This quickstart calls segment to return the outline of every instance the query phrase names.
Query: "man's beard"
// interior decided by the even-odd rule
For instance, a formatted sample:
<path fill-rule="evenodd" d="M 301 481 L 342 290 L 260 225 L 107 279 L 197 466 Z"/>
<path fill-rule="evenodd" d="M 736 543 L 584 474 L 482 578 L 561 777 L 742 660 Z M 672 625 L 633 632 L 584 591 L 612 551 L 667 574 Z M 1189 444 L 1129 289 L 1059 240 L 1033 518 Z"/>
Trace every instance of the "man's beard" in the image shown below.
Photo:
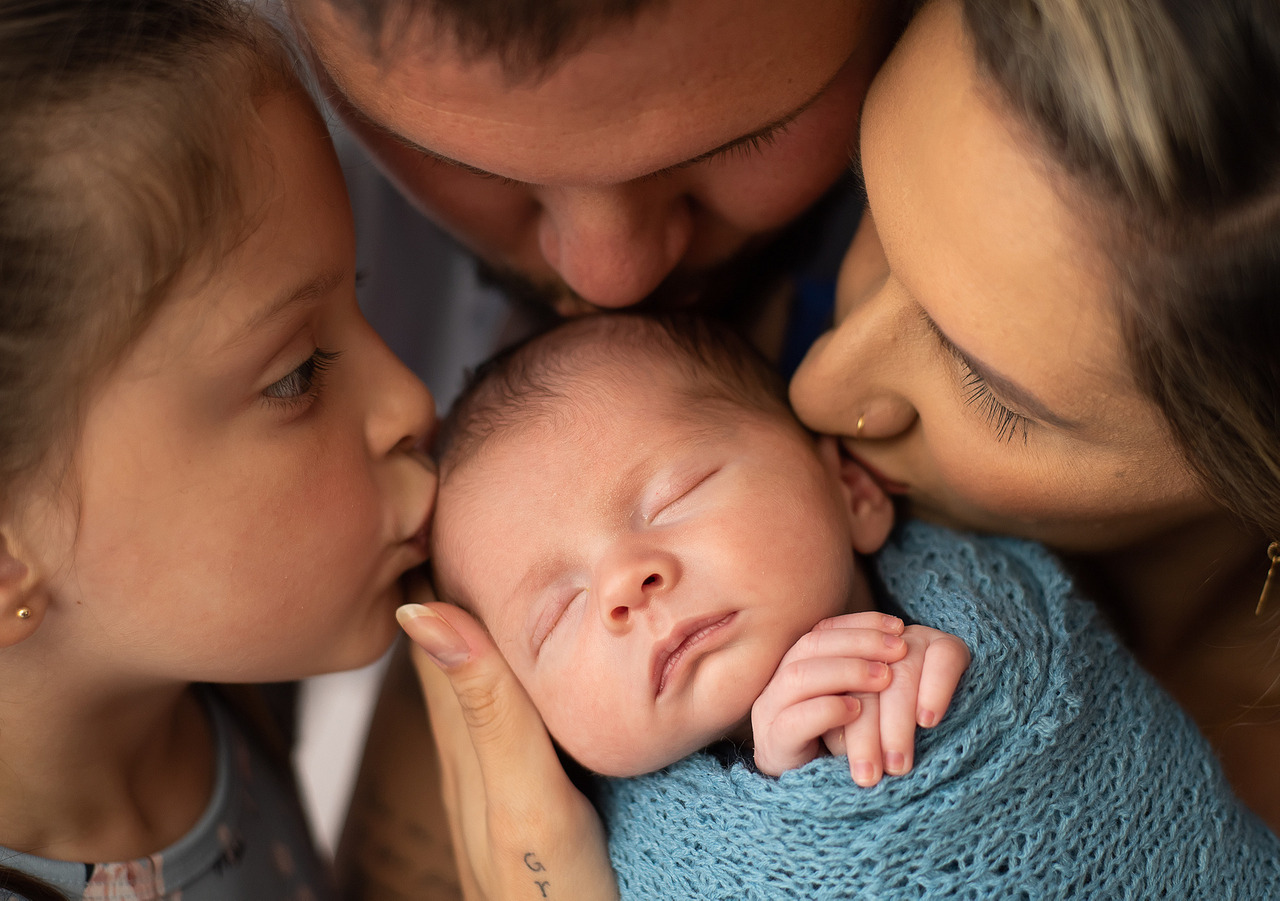
<path fill-rule="evenodd" d="M 650 295 L 625 309 L 638 312 L 691 310 L 717 318 L 743 331 L 749 330 L 769 298 L 774 297 L 781 283 L 812 259 L 823 230 L 841 196 L 844 185 L 840 182 L 796 221 L 773 235 L 754 239 L 727 260 L 711 268 L 692 272 L 673 272 Z M 538 282 L 518 270 L 477 259 L 480 282 L 498 288 L 534 325 L 549 326 L 567 313 L 574 315 L 587 312 L 608 311 L 583 299 L 561 282 Z"/>

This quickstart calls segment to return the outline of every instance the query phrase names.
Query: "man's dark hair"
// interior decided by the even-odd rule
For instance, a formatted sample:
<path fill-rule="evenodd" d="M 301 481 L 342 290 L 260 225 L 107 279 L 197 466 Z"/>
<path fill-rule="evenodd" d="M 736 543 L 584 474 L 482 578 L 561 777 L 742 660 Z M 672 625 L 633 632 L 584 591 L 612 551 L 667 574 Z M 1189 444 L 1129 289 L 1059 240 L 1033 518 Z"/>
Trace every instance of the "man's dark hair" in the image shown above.
<path fill-rule="evenodd" d="M 608 26 L 631 21 L 642 10 L 655 6 L 664 0 L 317 0 L 329 3 L 356 21 L 379 49 L 395 47 L 396 36 L 408 33 L 418 23 L 427 23 L 456 42 L 457 49 L 467 58 L 497 57 L 506 71 L 514 76 L 544 75 L 557 62 L 575 53 L 592 37 Z"/>

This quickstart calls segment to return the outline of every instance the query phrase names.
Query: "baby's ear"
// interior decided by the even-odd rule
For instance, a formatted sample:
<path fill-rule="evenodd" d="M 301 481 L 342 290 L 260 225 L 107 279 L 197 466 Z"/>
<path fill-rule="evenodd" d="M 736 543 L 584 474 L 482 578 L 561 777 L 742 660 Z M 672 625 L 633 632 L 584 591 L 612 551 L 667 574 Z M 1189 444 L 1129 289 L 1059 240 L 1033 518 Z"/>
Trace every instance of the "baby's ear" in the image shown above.
<path fill-rule="evenodd" d="M 842 490 L 845 510 L 848 515 L 854 550 L 861 554 L 872 554 L 882 547 L 892 528 L 894 521 L 894 508 L 890 498 L 861 465 L 840 453 L 837 441 L 833 436 L 819 436 L 817 449 L 824 465 L 838 480 Z"/>
<path fill-rule="evenodd" d="M 31 636 L 39 626 L 47 607 L 47 596 L 14 535 L 8 527 L 0 526 L 0 648 L 12 646 Z"/>

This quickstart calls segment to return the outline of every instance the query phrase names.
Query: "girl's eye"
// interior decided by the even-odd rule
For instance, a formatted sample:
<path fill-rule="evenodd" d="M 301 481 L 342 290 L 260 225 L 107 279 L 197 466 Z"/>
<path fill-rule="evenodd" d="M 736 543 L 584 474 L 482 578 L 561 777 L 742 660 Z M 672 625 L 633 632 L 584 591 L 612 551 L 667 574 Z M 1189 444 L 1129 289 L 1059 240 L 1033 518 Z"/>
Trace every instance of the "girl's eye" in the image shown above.
<path fill-rule="evenodd" d="M 262 393 L 269 401 L 289 404 L 318 395 L 323 382 L 323 375 L 327 370 L 339 357 L 340 353 L 327 351 L 317 348 L 303 363 L 281 379 L 265 388 Z"/>
<path fill-rule="evenodd" d="M 963 386 L 966 391 L 966 403 L 977 407 L 979 411 L 995 428 L 998 441 L 1011 442 L 1016 435 L 1020 434 L 1024 445 L 1027 441 L 1030 419 L 1011 410 L 997 399 L 981 376 L 965 365 L 965 375 Z"/>

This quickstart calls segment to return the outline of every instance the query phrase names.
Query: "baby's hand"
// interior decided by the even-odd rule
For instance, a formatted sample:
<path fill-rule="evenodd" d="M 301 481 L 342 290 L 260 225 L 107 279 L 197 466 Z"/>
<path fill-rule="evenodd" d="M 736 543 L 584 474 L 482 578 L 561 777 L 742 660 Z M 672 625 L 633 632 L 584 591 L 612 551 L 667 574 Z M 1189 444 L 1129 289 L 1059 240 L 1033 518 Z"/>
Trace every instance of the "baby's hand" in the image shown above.
<path fill-rule="evenodd" d="M 971 658 L 966 645 L 956 637 L 925 626 L 910 625 L 901 633 L 907 650 L 899 660 L 890 664 L 892 679 L 890 685 L 878 694 L 860 694 L 861 715 L 841 726 L 833 726 L 822 738 L 833 755 L 848 754 L 851 775 L 858 785 L 868 787 L 876 785 L 884 774 L 903 775 L 913 767 L 915 729 L 917 725 L 927 728 L 936 725 L 948 708 L 954 691 Z M 815 629 L 837 628 L 837 618 L 819 623 Z"/>
<path fill-rule="evenodd" d="M 888 665 L 903 661 L 909 652 L 901 619 L 871 611 L 826 619 L 799 639 L 782 659 L 774 675 L 751 708 L 755 764 L 761 772 L 775 776 L 815 759 L 821 752 L 823 736 L 843 735 L 850 725 L 859 722 L 867 698 L 874 699 L 894 681 Z"/>

